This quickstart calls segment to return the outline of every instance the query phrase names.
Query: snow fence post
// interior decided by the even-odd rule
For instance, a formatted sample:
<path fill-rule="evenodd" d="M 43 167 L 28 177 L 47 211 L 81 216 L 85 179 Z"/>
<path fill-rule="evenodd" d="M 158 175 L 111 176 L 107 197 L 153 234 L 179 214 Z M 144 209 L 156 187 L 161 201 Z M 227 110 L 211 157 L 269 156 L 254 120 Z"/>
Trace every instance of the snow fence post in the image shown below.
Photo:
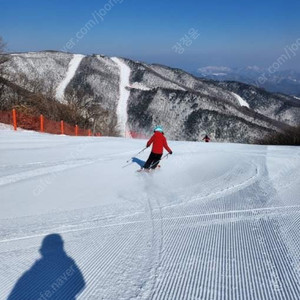
<path fill-rule="evenodd" d="M 88 132 L 88 136 L 91 136 L 91 129 L 89 129 Z"/>
<path fill-rule="evenodd" d="M 60 123 L 61 127 L 60 125 L 61 129 L 60 127 L 61 130 L 61 133 L 63 136 L 64 132 L 64 122 L 65 121 L 61 120 L 61 125 Z"/>
<path fill-rule="evenodd" d="M 40 132 L 44 132 L 44 118 L 42 114 L 40 116 Z"/>
<path fill-rule="evenodd" d="M 78 136 L 78 125 L 76 123 L 75 128 L 75 135 Z"/>
<path fill-rule="evenodd" d="M 17 122 L 16 111 L 14 108 L 12 111 L 13 122 L 13 126 L 15 131 L 17 130 Z"/>

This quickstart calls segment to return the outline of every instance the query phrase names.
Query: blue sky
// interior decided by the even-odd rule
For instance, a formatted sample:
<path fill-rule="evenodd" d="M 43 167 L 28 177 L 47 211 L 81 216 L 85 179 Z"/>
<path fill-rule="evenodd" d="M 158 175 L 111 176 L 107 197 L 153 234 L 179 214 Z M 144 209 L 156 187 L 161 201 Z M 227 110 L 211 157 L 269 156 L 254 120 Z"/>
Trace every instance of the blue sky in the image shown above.
<path fill-rule="evenodd" d="M 293 44 L 300 38 L 300 0 L 216 0 L 212 1 L 190 0 L 123 0 L 108 0 L 104 1 L 86 0 L 0 0 L 0 34 L 7 43 L 9 52 L 24 51 L 59 50 L 65 47 L 68 41 L 73 45 L 68 50 L 74 53 L 115 55 L 151 62 L 161 63 L 191 71 L 203 66 L 212 65 L 236 67 L 252 65 L 257 65 L 261 67 L 268 67 L 284 52 L 284 48 Z M 187 34 L 192 27 L 200 33 L 197 39 L 191 38 L 192 44 L 188 46 L 183 46 L 184 53 L 180 54 L 174 50 L 174 46 Z M 299 49 L 281 68 L 285 69 L 292 68 L 300 70 L 300 44 Z M 94 25 L 87 30 L 86 24 L 93 19 Z M 94 13 L 102 14 L 102 18 Z"/>

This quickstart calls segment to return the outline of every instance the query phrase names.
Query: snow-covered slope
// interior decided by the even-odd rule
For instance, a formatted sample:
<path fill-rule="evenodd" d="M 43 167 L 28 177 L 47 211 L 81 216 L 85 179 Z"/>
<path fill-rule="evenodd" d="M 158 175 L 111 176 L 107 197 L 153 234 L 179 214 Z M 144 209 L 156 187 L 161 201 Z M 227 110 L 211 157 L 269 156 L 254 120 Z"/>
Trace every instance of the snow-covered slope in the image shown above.
<path fill-rule="evenodd" d="M 11 55 L 11 59 L 7 65 L 6 74 L 7 72 L 7 78 L 13 82 L 35 93 L 37 87 L 38 85 L 38 92 L 42 92 L 47 93 L 52 91 L 50 90 L 55 90 L 64 79 L 68 70 L 69 64 L 74 55 L 60 52 L 30 52 L 28 53 L 20 53 Z"/>
<path fill-rule="evenodd" d="M 300 295 L 300 207 L 299 203 L 300 185 L 300 147 L 273 147 L 230 144 L 181 142 L 168 142 L 174 154 L 161 162 L 162 168 L 154 174 L 141 174 L 136 172 L 139 163 L 147 158 L 149 150 L 136 158 L 134 163 L 122 169 L 126 161 L 146 145 L 144 140 L 55 136 L 30 132 L 15 132 L 6 130 L 0 132 L 0 193 L 1 197 L 0 224 L 0 299 L 38 299 L 48 291 L 55 299 L 123 299 L 161 299 L 280 300 L 298 300 Z M 64 243 L 64 249 L 59 241 L 59 235 Z"/>
<path fill-rule="evenodd" d="M 236 98 L 241 106 L 244 106 L 249 108 L 249 104 L 241 97 L 235 93 L 232 93 Z"/>
<path fill-rule="evenodd" d="M 85 55 L 75 54 L 74 55 L 71 61 L 70 61 L 66 75 L 64 79 L 58 86 L 56 90 L 56 97 L 59 101 L 63 102 L 64 100 L 64 96 L 65 90 L 67 86 L 75 75 L 76 72 L 81 62 Z"/>
<path fill-rule="evenodd" d="M 130 91 L 128 88 L 130 85 L 129 79 L 130 77 L 130 68 L 120 59 L 116 57 L 113 57 L 112 60 L 118 65 L 120 74 L 119 85 L 119 102 L 117 108 L 118 123 L 119 129 L 123 136 L 126 136 L 128 131 L 127 122 L 128 117 L 127 112 L 127 104 L 130 93 Z"/>
<path fill-rule="evenodd" d="M 278 94 L 267 92 L 266 90 L 253 86 L 238 82 L 230 81 L 221 82 L 217 82 L 209 81 L 209 84 L 216 85 L 232 92 L 236 94 L 244 100 L 248 104 L 250 109 L 263 115 L 268 117 L 293 126 L 296 126 L 300 124 L 300 104 L 294 97 L 282 94 Z"/>

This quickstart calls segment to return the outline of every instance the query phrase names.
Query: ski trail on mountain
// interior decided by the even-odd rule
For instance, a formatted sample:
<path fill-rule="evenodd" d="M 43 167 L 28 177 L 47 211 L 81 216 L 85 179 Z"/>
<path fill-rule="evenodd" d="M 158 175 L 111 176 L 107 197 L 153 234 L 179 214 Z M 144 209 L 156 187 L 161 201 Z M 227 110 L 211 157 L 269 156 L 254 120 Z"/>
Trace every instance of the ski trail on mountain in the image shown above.
<path fill-rule="evenodd" d="M 70 82 L 74 76 L 82 60 L 85 56 L 80 54 L 74 54 L 74 55 L 69 64 L 66 76 L 63 81 L 59 84 L 56 90 L 56 98 L 60 101 L 64 101 L 64 96 L 65 90 L 67 86 Z"/>
<path fill-rule="evenodd" d="M 240 105 L 243 106 L 250 108 L 248 103 L 241 97 L 237 94 L 233 92 L 232 91 L 233 96 L 237 99 Z"/>
<path fill-rule="evenodd" d="M 122 136 L 126 136 L 128 132 L 127 127 L 127 121 L 128 117 L 127 110 L 127 103 L 130 95 L 130 91 L 126 88 L 130 85 L 129 80 L 131 70 L 130 69 L 122 60 L 116 57 L 112 57 L 111 59 L 118 65 L 120 72 L 119 94 L 119 100 L 117 108 L 118 124 L 120 131 Z"/>

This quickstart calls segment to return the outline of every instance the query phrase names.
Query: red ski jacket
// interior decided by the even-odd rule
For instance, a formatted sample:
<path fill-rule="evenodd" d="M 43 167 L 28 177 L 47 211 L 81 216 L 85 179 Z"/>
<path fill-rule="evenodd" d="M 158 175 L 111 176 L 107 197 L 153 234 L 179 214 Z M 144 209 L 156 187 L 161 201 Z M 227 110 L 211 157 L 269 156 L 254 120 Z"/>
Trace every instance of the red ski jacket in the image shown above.
<path fill-rule="evenodd" d="M 158 154 L 162 154 L 163 152 L 163 148 L 165 148 L 169 153 L 172 152 L 167 143 L 167 141 L 165 137 L 161 132 L 158 131 L 157 130 L 149 140 L 146 145 L 148 148 L 153 142 L 152 151 L 153 153 Z"/>

